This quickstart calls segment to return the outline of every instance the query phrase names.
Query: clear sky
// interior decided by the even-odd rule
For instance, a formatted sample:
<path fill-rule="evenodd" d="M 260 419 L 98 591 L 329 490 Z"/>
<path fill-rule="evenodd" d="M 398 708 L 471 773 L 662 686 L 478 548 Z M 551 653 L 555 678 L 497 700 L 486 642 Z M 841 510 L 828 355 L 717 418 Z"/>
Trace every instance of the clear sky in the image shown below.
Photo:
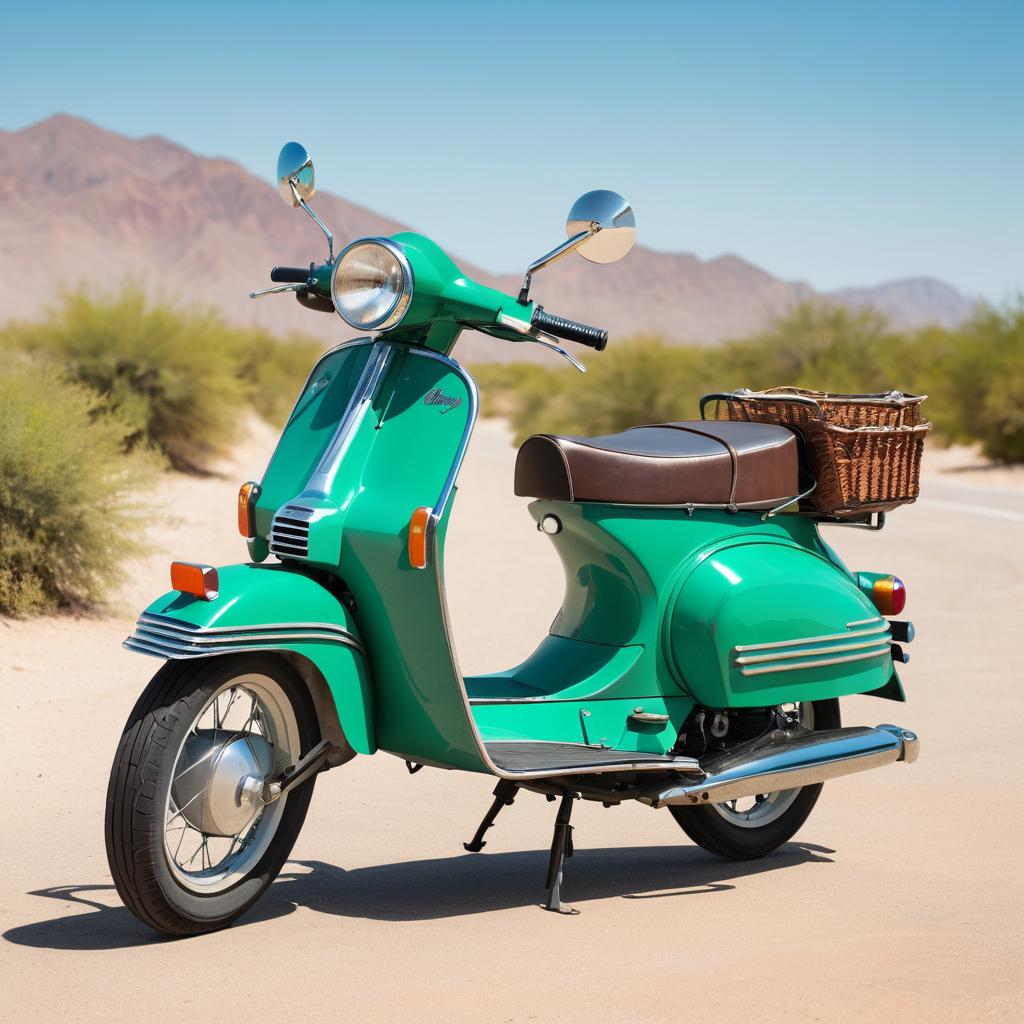
<path fill-rule="evenodd" d="M 692 251 L 705 258 L 732 251 L 781 276 L 828 288 L 922 274 L 939 276 L 970 292 L 998 300 L 1024 285 L 1024 5 L 1020 0 L 816 0 L 677 0 L 673 2 L 498 2 L 236 3 L 51 3 L 9 5 L 0 24 L 0 128 L 18 128 L 61 109 L 131 135 L 161 133 L 204 154 L 229 156 L 269 179 L 280 143 L 298 138 L 314 153 L 320 185 L 427 232 L 452 252 L 493 270 L 515 270 L 559 239 L 571 200 L 590 187 L 613 187 L 634 202 L 640 240 L 655 249 Z"/>

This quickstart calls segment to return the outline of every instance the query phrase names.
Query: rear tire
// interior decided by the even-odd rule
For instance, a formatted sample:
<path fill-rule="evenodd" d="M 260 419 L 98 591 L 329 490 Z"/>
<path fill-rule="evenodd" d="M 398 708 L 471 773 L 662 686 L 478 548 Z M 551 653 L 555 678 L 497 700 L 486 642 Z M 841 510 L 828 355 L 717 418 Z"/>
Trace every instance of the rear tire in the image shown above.
<path fill-rule="evenodd" d="M 206 836 L 206 818 L 195 828 L 174 802 L 182 779 L 188 769 L 186 740 L 194 744 L 196 735 L 213 736 L 214 754 L 207 763 L 221 762 L 229 736 L 243 736 L 236 725 L 220 724 L 220 714 L 226 701 L 227 715 L 245 713 L 245 706 L 231 707 L 236 694 L 252 698 L 260 731 L 245 732 L 245 747 L 272 758 L 275 773 L 310 749 L 319 739 L 316 715 L 304 682 L 287 663 L 271 653 L 258 653 L 190 661 L 169 661 L 156 673 L 129 716 L 112 766 L 106 802 L 105 833 L 108 862 L 117 890 L 126 907 L 143 923 L 174 937 L 222 929 L 248 909 L 272 883 L 288 857 L 304 821 L 316 777 L 256 811 L 241 837 L 230 838 L 231 828 Z M 216 863 L 205 849 L 199 852 L 199 866 L 177 863 L 174 841 L 180 849 L 186 828 L 194 832 L 193 843 L 205 847 L 210 839 L 231 845 L 227 855 Z M 217 714 L 218 728 L 195 731 L 212 714 Z M 168 837 L 175 820 L 181 825 L 181 836 Z M 264 733 L 275 742 L 259 743 Z"/>
<path fill-rule="evenodd" d="M 754 859 L 768 854 L 791 839 L 804 823 L 820 796 L 823 784 L 816 784 L 778 794 L 766 794 L 770 798 L 786 797 L 787 806 L 763 824 L 749 823 L 742 825 L 735 823 L 717 806 L 670 806 L 669 810 L 677 823 L 694 842 L 709 852 L 721 857 L 734 860 Z M 839 729 L 841 724 L 838 699 L 812 702 L 814 730 Z"/>

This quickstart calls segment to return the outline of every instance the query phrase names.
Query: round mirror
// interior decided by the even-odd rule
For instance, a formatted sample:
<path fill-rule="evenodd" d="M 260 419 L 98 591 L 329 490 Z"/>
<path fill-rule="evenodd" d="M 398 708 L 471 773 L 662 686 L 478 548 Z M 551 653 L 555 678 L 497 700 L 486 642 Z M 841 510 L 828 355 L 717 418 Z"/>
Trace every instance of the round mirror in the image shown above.
<path fill-rule="evenodd" d="M 630 205 L 624 197 L 615 192 L 604 190 L 595 190 L 585 194 L 576 201 L 570 211 L 566 225 L 567 235 L 571 237 L 582 232 L 593 231 L 592 235 L 578 246 L 577 251 L 589 261 L 604 264 L 611 263 L 621 259 L 632 249 L 635 239 L 635 218 Z"/>
<path fill-rule="evenodd" d="M 298 207 L 300 200 L 309 200 L 315 193 L 315 180 L 312 160 L 305 148 L 297 142 L 288 142 L 281 148 L 277 165 L 278 191 L 288 206 Z"/>

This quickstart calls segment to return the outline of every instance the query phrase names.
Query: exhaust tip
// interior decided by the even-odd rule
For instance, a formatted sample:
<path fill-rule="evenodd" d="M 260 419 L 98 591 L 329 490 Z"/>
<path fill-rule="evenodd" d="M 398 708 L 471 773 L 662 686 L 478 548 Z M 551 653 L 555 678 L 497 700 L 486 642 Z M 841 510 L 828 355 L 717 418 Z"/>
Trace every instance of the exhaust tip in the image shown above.
<path fill-rule="evenodd" d="M 900 741 L 900 754 L 897 760 L 909 764 L 915 763 L 919 755 L 920 741 L 918 735 L 914 732 L 892 724 L 883 724 L 876 727 L 893 735 Z"/>

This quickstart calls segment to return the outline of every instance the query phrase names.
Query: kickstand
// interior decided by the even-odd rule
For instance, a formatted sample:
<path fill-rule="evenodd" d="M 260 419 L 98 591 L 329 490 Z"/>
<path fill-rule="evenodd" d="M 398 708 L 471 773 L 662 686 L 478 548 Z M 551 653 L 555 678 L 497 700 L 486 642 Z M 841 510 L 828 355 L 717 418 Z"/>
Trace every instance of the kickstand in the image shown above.
<path fill-rule="evenodd" d="M 548 892 L 545 909 L 564 914 L 579 914 L 578 910 L 562 906 L 560 893 L 563 871 L 564 859 L 574 855 L 572 835 L 573 828 L 570 823 L 573 803 L 578 797 L 578 793 L 570 792 L 562 796 L 555 822 L 546 883 Z"/>
<path fill-rule="evenodd" d="M 491 827 L 502 808 L 513 804 L 519 786 L 509 780 L 500 780 L 493 791 L 494 799 L 489 809 L 483 818 L 471 841 L 463 844 L 465 850 L 469 852 L 480 852 L 486 844 L 483 837 L 487 830 Z"/>

